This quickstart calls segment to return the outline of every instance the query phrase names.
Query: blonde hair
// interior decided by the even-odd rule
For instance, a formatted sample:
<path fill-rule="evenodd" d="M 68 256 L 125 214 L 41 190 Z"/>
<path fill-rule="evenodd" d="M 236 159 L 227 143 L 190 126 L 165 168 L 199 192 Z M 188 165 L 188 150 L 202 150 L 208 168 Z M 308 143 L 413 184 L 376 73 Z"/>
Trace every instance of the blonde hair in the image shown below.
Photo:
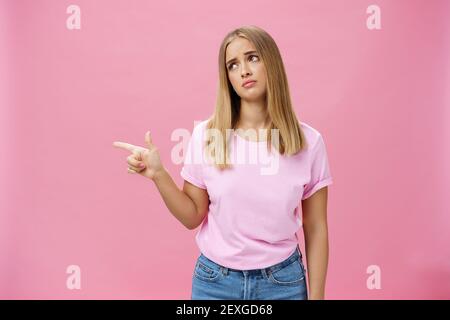
<path fill-rule="evenodd" d="M 220 170 L 230 168 L 229 151 L 229 136 L 226 129 L 234 129 L 240 114 L 240 98 L 234 90 L 229 80 L 226 65 L 226 49 L 230 42 L 239 37 L 249 40 L 254 46 L 265 65 L 267 84 L 266 100 L 270 125 L 266 136 L 268 149 L 272 151 L 272 129 L 279 129 L 279 145 L 274 146 L 281 155 L 293 155 L 306 148 L 306 139 L 295 114 L 293 110 L 285 70 L 279 50 L 273 38 L 265 31 L 257 26 L 243 26 L 232 31 L 227 34 L 221 44 L 219 52 L 219 80 L 215 110 L 208 120 L 206 128 L 207 134 L 205 145 L 209 155 L 213 157 L 213 162 Z M 219 133 L 219 137 L 210 135 L 211 131 Z"/>

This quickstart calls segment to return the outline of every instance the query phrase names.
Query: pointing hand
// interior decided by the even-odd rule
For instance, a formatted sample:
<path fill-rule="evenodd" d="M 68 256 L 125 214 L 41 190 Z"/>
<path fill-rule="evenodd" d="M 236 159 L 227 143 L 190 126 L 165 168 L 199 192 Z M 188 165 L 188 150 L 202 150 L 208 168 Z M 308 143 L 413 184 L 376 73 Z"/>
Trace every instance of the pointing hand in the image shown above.
<path fill-rule="evenodd" d="M 147 148 L 130 144 L 125 142 L 115 141 L 113 142 L 113 146 L 127 150 L 132 153 L 132 154 L 127 157 L 128 169 L 128 173 L 137 173 L 142 175 L 148 178 L 153 179 L 157 173 L 161 172 L 164 168 L 161 162 L 158 148 L 153 144 L 150 136 L 150 132 L 148 130 L 145 135 L 145 142 Z"/>

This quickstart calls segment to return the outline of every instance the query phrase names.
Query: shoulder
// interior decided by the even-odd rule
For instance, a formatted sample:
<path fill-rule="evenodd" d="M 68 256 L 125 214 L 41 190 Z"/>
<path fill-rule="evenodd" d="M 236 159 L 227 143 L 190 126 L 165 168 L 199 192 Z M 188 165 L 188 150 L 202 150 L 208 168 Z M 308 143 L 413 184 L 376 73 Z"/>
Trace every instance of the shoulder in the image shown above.
<path fill-rule="evenodd" d="M 204 132 L 210 119 L 205 119 L 207 120 L 198 120 L 194 121 L 194 127 L 193 132 Z"/>
<path fill-rule="evenodd" d="M 195 143 L 201 143 L 205 138 L 205 134 L 208 122 L 209 122 L 209 119 L 205 119 L 207 120 L 198 120 L 194 121 L 194 127 L 192 131 L 191 138 L 191 139 L 195 141 Z"/>
<path fill-rule="evenodd" d="M 323 139 L 321 134 L 317 129 L 310 125 L 304 122 L 300 121 L 299 121 L 301 129 L 303 132 L 307 141 L 308 147 L 308 148 L 312 148 L 319 142 Z"/>

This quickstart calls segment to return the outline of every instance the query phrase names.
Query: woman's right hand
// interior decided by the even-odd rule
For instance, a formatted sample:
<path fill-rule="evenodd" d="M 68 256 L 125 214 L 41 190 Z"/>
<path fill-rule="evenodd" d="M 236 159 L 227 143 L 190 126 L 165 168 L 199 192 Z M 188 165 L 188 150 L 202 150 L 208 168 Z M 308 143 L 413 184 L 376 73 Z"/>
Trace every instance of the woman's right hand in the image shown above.
<path fill-rule="evenodd" d="M 145 135 L 145 140 L 147 148 L 142 147 L 133 145 L 125 142 L 115 141 L 113 142 L 113 146 L 127 150 L 133 153 L 127 157 L 128 169 L 128 173 L 137 173 L 146 177 L 153 180 L 155 176 L 164 171 L 164 167 L 161 162 L 158 148 L 153 144 L 150 136 L 150 132 L 148 130 Z"/>

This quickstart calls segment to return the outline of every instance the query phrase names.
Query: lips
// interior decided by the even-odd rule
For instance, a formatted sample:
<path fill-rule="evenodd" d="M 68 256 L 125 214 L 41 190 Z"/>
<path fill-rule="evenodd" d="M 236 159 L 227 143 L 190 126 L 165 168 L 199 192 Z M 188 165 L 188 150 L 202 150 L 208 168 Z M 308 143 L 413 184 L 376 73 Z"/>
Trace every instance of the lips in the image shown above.
<path fill-rule="evenodd" d="M 242 86 L 244 87 L 248 84 L 254 83 L 257 81 L 253 80 L 246 80 L 248 81 L 244 82 Z"/>

